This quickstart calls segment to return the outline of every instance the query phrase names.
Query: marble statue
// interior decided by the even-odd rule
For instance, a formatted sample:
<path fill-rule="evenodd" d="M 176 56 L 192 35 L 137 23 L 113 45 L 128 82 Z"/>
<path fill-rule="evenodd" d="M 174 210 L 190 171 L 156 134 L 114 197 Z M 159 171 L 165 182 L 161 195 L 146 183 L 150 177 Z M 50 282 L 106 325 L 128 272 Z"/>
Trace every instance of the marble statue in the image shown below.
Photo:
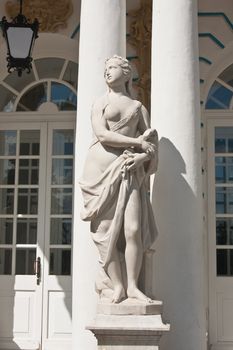
<path fill-rule="evenodd" d="M 96 101 L 93 105 L 91 118 L 94 135 L 94 139 L 89 149 L 84 168 L 83 176 L 80 184 L 84 199 L 84 208 L 81 214 L 83 220 L 90 221 L 92 237 L 99 251 L 101 270 L 95 287 L 101 298 L 106 298 L 112 303 L 118 303 L 127 298 L 148 302 L 153 302 L 138 287 L 138 280 L 144 253 L 153 245 L 157 232 L 152 210 L 148 193 L 149 176 L 156 171 L 158 159 L 158 138 L 156 130 L 150 128 L 149 116 L 145 107 L 137 100 L 133 99 L 130 88 L 132 79 L 132 69 L 128 60 L 116 55 L 106 60 L 104 76 L 107 84 L 107 93 Z"/>

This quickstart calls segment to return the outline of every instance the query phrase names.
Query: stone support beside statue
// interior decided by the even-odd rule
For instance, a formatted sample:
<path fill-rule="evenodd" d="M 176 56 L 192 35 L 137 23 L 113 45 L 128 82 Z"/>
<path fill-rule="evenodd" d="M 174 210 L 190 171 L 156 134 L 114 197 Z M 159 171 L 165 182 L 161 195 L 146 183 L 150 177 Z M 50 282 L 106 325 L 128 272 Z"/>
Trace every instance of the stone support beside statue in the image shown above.
<path fill-rule="evenodd" d="M 77 111 L 75 154 L 74 209 L 73 252 L 73 304 L 72 308 L 73 328 L 73 350 L 96 350 L 96 341 L 89 331 L 85 330 L 86 325 L 93 319 L 96 311 L 97 295 L 94 290 L 94 279 L 95 281 L 98 266 L 96 262 L 98 258 L 96 249 L 91 240 L 90 235 L 89 224 L 84 222 L 80 218 L 80 211 L 83 203 L 78 181 L 81 175 L 86 154 L 90 144 L 92 135 L 90 115 L 93 102 L 96 98 L 104 93 L 106 89 L 103 73 L 105 59 L 116 53 L 125 56 L 126 40 L 125 20 L 126 8 L 125 0 L 84 0 L 81 5 L 80 39 L 79 52 L 78 104 Z"/>
<path fill-rule="evenodd" d="M 151 110 L 152 118 L 152 128 L 155 124 L 159 135 L 160 162 L 153 186 L 153 206 L 159 230 L 159 234 L 156 250 L 156 258 L 154 263 L 156 279 L 155 288 L 157 298 L 163 298 L 164 306 L 164 315 L 171 322 L 172 330 L 161 344 L 161 350 L 167 349 L 180 350 L 195 349 L 201 350 L 206 349 L 206 316 L 204 304 L 204 246 L 202 209 L 201 144 L 200 139 L 201 131 L 199 85 L 198 38 L 198 12 L 196 0 L 154 0 L 153 5 L 152 62 L 152 106 Z"/>

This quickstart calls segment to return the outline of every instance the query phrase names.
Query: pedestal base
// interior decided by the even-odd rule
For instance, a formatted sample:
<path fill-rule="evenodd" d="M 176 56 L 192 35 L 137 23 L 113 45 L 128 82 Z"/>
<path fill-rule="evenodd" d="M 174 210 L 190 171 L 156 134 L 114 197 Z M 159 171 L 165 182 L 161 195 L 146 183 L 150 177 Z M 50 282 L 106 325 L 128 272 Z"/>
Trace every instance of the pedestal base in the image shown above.
<path fill-rule="evenodd" d="M 112 315 L 161 315 L 162 311 L 162 307 L 163 305 L 162 301 L 155 300 L 152 302 L 145 302 L 135 301 L 135 299 L 129 298 L 119 303 L 113 303 L 109 302 L 109 299 L 104 300 L 103 298 L 98 304 L 97 307 L 97 314 Z"/>
<path fill-rule="evenodd" d="M 161 315 L 102 315 L 98 314 L 95 319 L 87 328 L 89 330 L 93 332 L 97 339 L 98 345 L 98 350 L 158 350 L 159 341 L 163 333 L 169 331 L 170 325 L 162 323 Z"/>

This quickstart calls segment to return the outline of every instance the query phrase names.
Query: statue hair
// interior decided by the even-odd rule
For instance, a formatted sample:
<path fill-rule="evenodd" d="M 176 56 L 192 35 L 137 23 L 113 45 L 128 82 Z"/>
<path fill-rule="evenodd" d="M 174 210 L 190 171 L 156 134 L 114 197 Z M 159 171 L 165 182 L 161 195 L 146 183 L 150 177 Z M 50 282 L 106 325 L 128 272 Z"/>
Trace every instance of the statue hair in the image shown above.
<path fill-rule="evenodd" d="M 132 84 L 132 67 L 130 63 L 127 59 L 117 55 L 113 55 L 112 57 L 106 59 L 105 64 L 106 65 L 108 61 L 110 61 L 113 59 L 118 60 L 120 66 L 122 70 L 124 75 L 128 78 L 125 83 L 126 90 L 129 96 L 132 97 L 133 97 Z"/>

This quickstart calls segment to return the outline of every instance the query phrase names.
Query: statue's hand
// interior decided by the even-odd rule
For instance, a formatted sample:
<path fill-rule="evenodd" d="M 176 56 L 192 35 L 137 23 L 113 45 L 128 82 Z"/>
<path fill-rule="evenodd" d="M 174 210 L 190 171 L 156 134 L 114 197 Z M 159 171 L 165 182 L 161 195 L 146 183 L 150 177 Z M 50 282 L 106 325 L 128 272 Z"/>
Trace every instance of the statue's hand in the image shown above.
<path fill-rule="evenodd" d="M 154 138 L 158 139 L 158 135 L 156 130 L 154 129 L 148 128 L 150 129 L 145 130 L 145 131 L 142 136 L 143 136 L 143 139 L 148 141 L 149 140 Z"/>
<path fill-rule="evenodd" d="M 137 169 L 139 167 L 145 162 L 145 158 L 144 154 L 140 153 L 136 153 L 132 155 L 131 155 L 126 162 L 126 167 L 127 171 L 133 171 Z"/>
<path fill-rule="evenodd" d="M 151 156 L 153 156 L 155 154 L 156 148 L 154 144 L 150 142 L 146 141 L 143 135 L 142 135 L 138 137 L 140 138 L 139 139 L 141 143 L 141 147 L 142 151 L 143 151 Z"/>

